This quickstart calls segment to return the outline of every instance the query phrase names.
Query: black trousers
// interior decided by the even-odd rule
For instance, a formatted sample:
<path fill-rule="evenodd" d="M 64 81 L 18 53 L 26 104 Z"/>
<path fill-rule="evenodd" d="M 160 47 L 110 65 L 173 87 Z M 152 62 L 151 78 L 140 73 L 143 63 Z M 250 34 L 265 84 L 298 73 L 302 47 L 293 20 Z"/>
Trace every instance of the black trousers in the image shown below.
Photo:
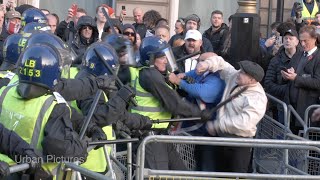
<path fill-rule="evenodd" d="M 246 173 L 248 172 L 248 168 L 251 160 L 251 154 L 252 148 L 248 147 L 231 147 L 219 146 L 215 146 L 213 150 L 215 164 L 216 172 L 233 172 Z"/>
<path fill-rule="evenodd" d="M 145 152 L 145 168 L 155 169 L 160 170 L 187 170 L 187 168 L 183 162 L 183 160 L 181 159 L 179 154 L 174 147 L 173 144 L 161 143 L 150 143 L 146 145 Z"/>

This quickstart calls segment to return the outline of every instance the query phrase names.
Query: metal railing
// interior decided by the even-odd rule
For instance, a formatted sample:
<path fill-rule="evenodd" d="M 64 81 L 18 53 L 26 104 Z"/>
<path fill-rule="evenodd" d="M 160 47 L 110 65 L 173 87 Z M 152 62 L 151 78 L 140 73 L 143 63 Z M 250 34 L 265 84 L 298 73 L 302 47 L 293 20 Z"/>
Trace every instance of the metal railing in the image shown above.
<path fill-rule="evenodd" d="M 292 149 L 311 150 L 319 153 L 320 149 L 314 146 L 320 146 L 320 142 L 311 141 L 291 140 L 282 140 L 262 139 L 240 138 L 233 138 L 211 137 L 196 137 L 174 136 L 170 136 L 160 135 L 158 136 L 149 136 L 144 139 L 141 143 L 138 149 L 137 158 L 138 165 L 137 170 L 137 179 L 140 180 L 151 175 L 155 175 L 159 176 L 164 175 L 176 176 L 209 177 L 228 177 L 251 178 L 256 178 L 283 179 L 287 178 L 302 179 L 319 179 L 320 176 L 302 175 L 289 175 L 263 174 L 241 173 L 228 173 L 214 172 L 184 171 L 175 171 L 167 170 L 163 171 L 159 170 L 145 170 L 144 166 L 145 156 L 145 146 L 149 143 L 153 142 L 162 143 L 173 143 L 190 144 L 207 145 L 224 146 L 247 147 L 264 147 L 271 148 L 288 149 Z"/>

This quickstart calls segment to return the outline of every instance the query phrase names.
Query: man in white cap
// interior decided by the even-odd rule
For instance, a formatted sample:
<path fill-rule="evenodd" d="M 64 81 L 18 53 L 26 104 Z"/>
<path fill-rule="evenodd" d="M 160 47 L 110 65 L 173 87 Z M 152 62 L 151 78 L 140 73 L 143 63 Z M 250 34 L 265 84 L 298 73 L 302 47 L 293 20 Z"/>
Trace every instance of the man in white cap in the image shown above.
<path fill-rule="evenodd" d="M 176 59 L 178 59 L 188 55 L 199 51 L 204 52 L 202 45 L 203 44 L 202 37 L 201 33 L 197 30 L 188 30 L 184 39 L 185 40 L 185 44 L 174 49 L 173 48 L 173 53 Z M 187 72 L 191 70 L 195 69 L 196 66 L 198 61 L 197 60 L 199 56 L 194 56 L 194 57 L 187 59 L 184 61 L 177 62 L 178 67 L 181 73 L 182 72 Z"/>

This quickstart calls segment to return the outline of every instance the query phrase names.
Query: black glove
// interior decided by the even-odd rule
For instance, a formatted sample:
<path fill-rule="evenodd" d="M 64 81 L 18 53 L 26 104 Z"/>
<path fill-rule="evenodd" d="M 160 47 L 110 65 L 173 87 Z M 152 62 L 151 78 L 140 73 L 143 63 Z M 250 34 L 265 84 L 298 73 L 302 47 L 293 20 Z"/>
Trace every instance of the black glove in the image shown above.
<path fill-rule="evenodd" d="M 295 11 L 296 18 L 301 18 L 302 16 L 303 7 L 301 3 L 297 2 L 295 2 L 293 8 L 294 13 Z"/>
<path fill-rule="evenodd" d="M 189 76 L 184 76 L 183 79 L 184 80 L 189 84 L 194 84 L 195 83 L 195 79 Z"/>
<path fill-rule="evenodd" d="M 141 119 L 141 124 L 143 125 L 141 129 L 142 130 L 150 130 L 151 129 L 153 124 L 151 119 L 150 118 L 146 116 L 142 116 Z"/>
<path fill-rule="evenodd" d="M 211 110 L 207 109 L 201 111 L 201 115 L 199 116 L 201 116 L 201 120 L 202 122 L 206 122 L 212 119 L 212 114 Z"/>
<path fill-rule="evenodd" d="M 29 168 L 27 172 L 27 174 L 34 174 L 36 171 L 41 169 L 41 159 L 32 149 L 28 149 L 23 152 L 22 163 L 27 163 L 29 164 Z"/>
<path fill-rule="evenodd" d="M 89 137 L 91 137 L 92 141 L 96 141 L 107 140 L 107 137 L 103 130 L 99 126 L 95 125 L 94 126 L 90 128 Z M 100 148 L 104 146 L 103 145 L 99 145 L 94 148 L 95 150 Z"/>
<path fill-rule="evenodd" d="M 125 132 L 126 134 L 131 135 L 131 131 L 123 122 L 118 120 L 118 121 L 112 124 L 113 125 L 113 129 L 117 132 L 115 133 L 119 133 L 121 131 Z"/>
<path fill-rule="evenodd" d="M 10 174 L 10 172 L 9 165 L 5 162 L 1 161 L 0 164 L 0 179 L 6 179 L 6 176 L 7 178 Z"/>
<path fill-rule="evenodd" d="M 126 85 L 124 85 L 117 93 L 118 96 L 120 97 L 127 103 L 129 102 L 131 98 L 135 96 L 135 92 L 134 91 L 130 86 Z"/>
<path fill-rule="evenodd" d="M 113 76 L 106 75 L 102 75 L 100 76 L 99 76 L 95 78 L 98 88 L 108 93 L 109 92 L 116 91 L 118 90 L 116 86 L 115 85 L 115 77 Z"/>

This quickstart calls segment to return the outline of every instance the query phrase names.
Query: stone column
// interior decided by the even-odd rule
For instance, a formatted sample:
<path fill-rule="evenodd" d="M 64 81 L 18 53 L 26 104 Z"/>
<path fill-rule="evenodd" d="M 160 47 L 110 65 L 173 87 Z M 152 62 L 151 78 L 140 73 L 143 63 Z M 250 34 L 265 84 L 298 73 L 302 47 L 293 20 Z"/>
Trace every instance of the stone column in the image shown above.
<path fill-rule="evenodd" d="M 256 0 L 238 0 L 238 3 L 239 7 L 237 11 L 237 13 L 257 13 L 257 8 L 256 10 L 257 6 L 256 8 L 257 3 Z"/>

